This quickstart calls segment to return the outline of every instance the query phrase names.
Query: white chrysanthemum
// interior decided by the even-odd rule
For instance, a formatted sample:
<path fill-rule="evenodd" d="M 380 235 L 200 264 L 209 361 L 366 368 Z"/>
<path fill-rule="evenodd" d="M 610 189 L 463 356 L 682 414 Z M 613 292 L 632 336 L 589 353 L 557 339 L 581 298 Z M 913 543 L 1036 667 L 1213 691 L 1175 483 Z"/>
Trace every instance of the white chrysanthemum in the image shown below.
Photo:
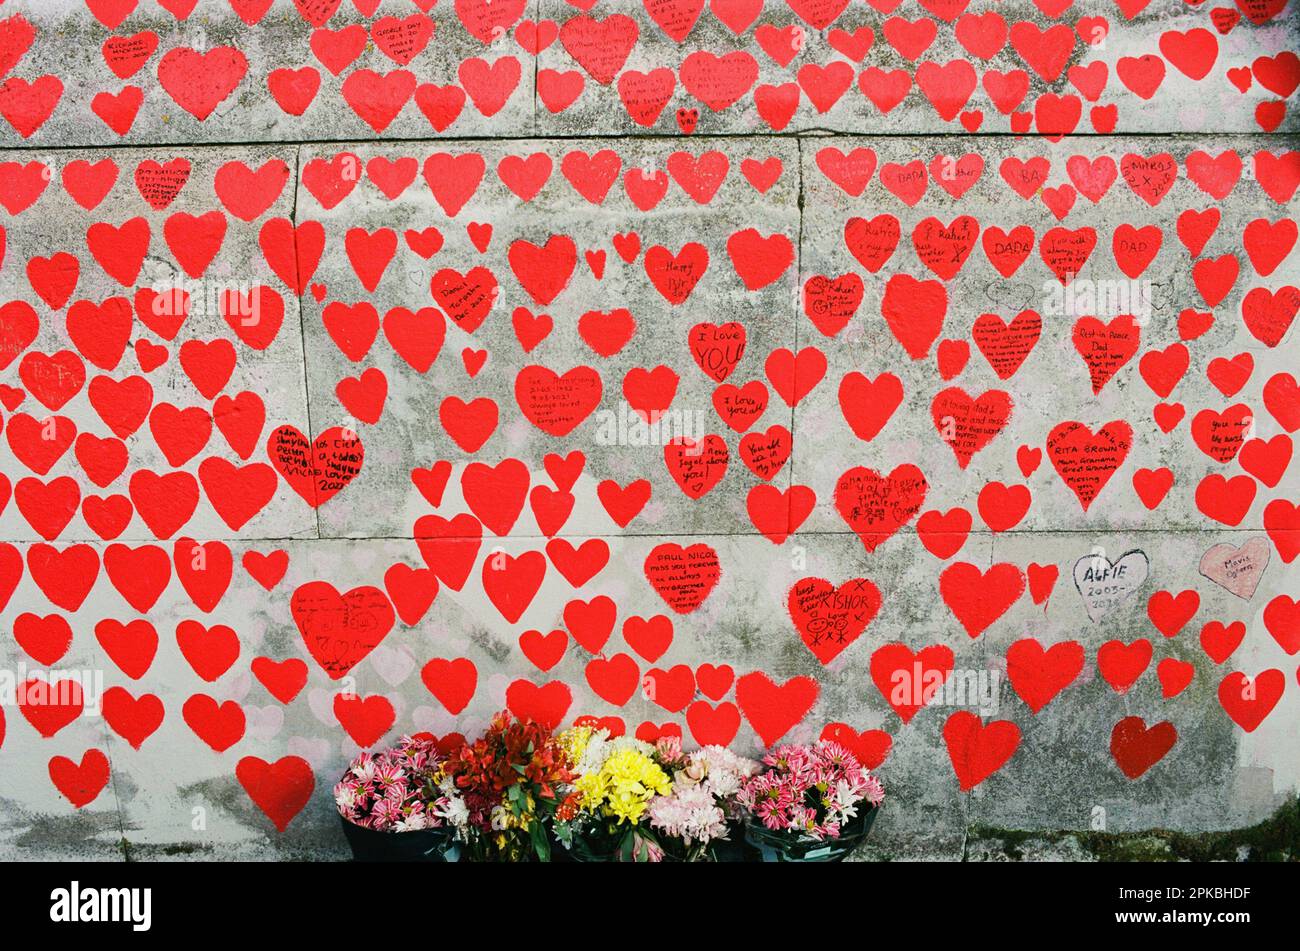
<path fill-rule="evenodd" d="M 744 779 L 756 774 L 761 767 L 757 762 L 737 755 L 725 747 L 713 745 L 704 747 L 692 754 L 690 772 L 700 777 L 705 788 L 714 796 L 725 799 L 737 793 Z"/>
<path fill-rule="evenodd" d="M 435 809 L 436 814 L 447 824 L 461 831 L 465 830 L 469 824 L 469 811 L 453 780 L 448 776 L 437 786 L 442 796 Z"/>
<path fill-rule="evenodd" d="M 581 759 L 574 771 L 580 776 L 599 772 L 607 759 L 619 751 L 634 750 L 648 756 L 653 756 L 654 749 L 650 744 L 628 736 L 612 738 L 607 729 L 601 729 L 592 734 Z"/>
<path fill-rule="evenodd" d="M 711 770 L 707 779 L 706 787 L 713 796 L 724 799 L 734 794 L 739 790 L 742 780 L 740 776 L 733 772 L 722 770 Z"/>
<path fill-rule="evenodd" d="M 845 820 L 853 818 L 857 815 L 857 805 L 861 798 L 860 793 L 849 782 L 842 780 L 837 782 L 830 796 L 835 811 Z"/>
<path fill-rule="evenodd" d="M 420 812 L 402 818 L 395 825 L 395 831 L 400 832 L 422 830 L 430 827 L 430 821 L 426 813 Z"/>
<path fill-rule="evenodd" d="M 467 827 L 469 823 L 469 811 L 462 798 L 457 796 L 448 799 L 445 804 L 438 811 L 438 815 L 448 824 L 459 830 Z"/>

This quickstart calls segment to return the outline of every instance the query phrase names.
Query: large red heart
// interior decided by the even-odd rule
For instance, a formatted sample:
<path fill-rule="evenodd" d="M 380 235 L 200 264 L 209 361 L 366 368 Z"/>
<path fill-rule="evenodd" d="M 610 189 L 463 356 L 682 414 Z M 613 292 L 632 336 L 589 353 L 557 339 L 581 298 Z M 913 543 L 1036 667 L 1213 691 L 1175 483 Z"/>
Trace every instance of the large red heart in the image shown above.
<path fill-rule="evenodd" d="M 644 570 L 647 580 L 669 607 L 678 614 L 687 614 L 696 610 L 716 587 L 720 576 L 720 567 L 717 552 L 706 543 L 697 543 L 686 547 L 673 543 L 662 543 L 651 550 L 645 561 Z"/>
<path fill-rule="evenodd" d="M 945 723 L 943 734 L 953 768 L 961 791 L 968 792 L 1004 766 L 1018 748 L 1021 738 L 1020 727 L 1009 721 L 993 721 L 985 725 L 976 713 L 964 710 L 953 713 Z"/>
<path fill-rule="evenodd" d="M 952 649 L 944 645 L 931 645 L 915 653 L 908 647 L 900 643 L 891 643 L 878 648 L 871 657 L 870 670 L 872 681 L 885 699 L 905 723 L 909 723 L 919 710 L 931 701 L 953 670 L 955 658 Z"/>
<path fill-rule="evenodd" d="M 575 367 L 562 374 L 542 365 L 531 365 L 523 368 L 516 376 L 514 389 L 517 402 L 522 413 L 536 427 L 549 435 L 559 437 L 568 435 L 592 413 L 601 400 L 603 389 L 600 374 L 591 367 L 581 366 Z"/>
<path fill-rule="evenodd" d="M 80 681 L 74 678 L 63 678 L 47 679 L 32 677 L 21 684 L 16 697 L 19 709 L 23 716 L 42 737 L 51 738 L 83 714 L 85 702 L 85 695 Z"/>
<path fill-rule="evenodd" d="M 1132 444 L 1133 435 L 1131 426 L 1123 420 L 1116 420 L 1103 425 L 1095 433 L 1081 422 L 1065 422 L 1054 427 L 1048 435 L 1046 446 L 1049 458 L 1058 474 L 1079 500 L 1082 509 L 1086 512 L 1127 456 Z"/>
<path fill-rule="evenodd" d="M 959 387 L 950 387 L 938 393 L 931 402 L 931 415 L 933 423 L 940 436 L 952 451 L 960 468 L 965 469 L 970 463 L 974 455 L 990 443 L 1006 426 L 1012 415 L 1013 406 L 1010 394 L 1000 390 L 989 390 L 974 399 Z"/>
<path fill-rule="evenodd" d="M 316 785 L 310 764 L 301 757 L 290 755 L 271 763 L 254 756 L 242 757 L 236 767 L 236 778 L 252 801 L 282 833 L 309 801 Z"/>
<path fill-rule="evenodd" d="M 48 769 L 51 780 L 60 793 L 78 809 L 96 800 L 110 779 L 110 768 L 108 758 L 99 749 L 89 749 L 83 754 L 80 764 L 64 756 L 55 756 L 49 761 Z"/>
<path fill-rule="evenodd" d="M 948 304 L 947 292 L 943 284 L 938 280 L 919 281 L 906 274 L 892 275 L 887 283 L 881 306 L 882 313 L 895 337 L 914 361 L 924 359 L 942 330 Z"/>
<path fill-rule="evenodd" d="M 1165 756 L 1178 740 L 1178 733 L 1172 723 L 1166 720 L 1147 727 L 1142 717 L 1130 716 L 1119 721 L 1112 730 L 1110 750 L 1115 762 L 1130 780 L 1138 779 Z"/>
<path fill-rule="evenodd" d="M 364 748 L 374 746 L 391 727 L 395 720 L 395 711 L 390 701 L 382 695 L 366 696 L 342 692 L 334 694 L 333 711 L 338 722 L 357 745 Z"/>
<path fill-rule="evenodd" d="M 485 594 L 505 619 L 512 624 L 518 621 L 534 600 L 546 573 L 546 559 L 542 553 L 528 550 L 515 557 L 499 550 L 484 560 L 482 571 L 482 581 Z"/>
<path fill-rule="evenodd" d="M 1035 713 L 1039 712 L 1078 677 L 1084 666 L 1084 651 L 1082 645 L 1075 641 L 1059 642 L 1045 649 L 1036 638 L 1025 638 L 1012 644 L 1006 652 L 1007 674 L 1014 690 Z"/>
<path fill-rule="evenodd" d="M 739 678 L 736 684 L 736 703 L 765 746 L 773 746 L 807 715 L 817 700 L 819 689 L 817 681 L 810 677 L 795 676 L 778 685 L 764 672 L 752 672 Z"/>
<path fill-rule="evenodd" d="M 679 305 L 685 302 L 707 269 L 709 262 L 709 252 L 705 246 L 696 242 L 686 242 L 676 254 L 659 245 L 648 248 L 644 258 L 644 268 L 649 279 L 659 293 L 672 305 Z"/>
<path fill-rule="evenodd" d="M 182 706 L 182 717 L 197 737 L 219 754 L 234 745 L 245 735 L 246 717 L 242 708 L 233 699 L 220 703 L 208 695 L 196 694 L 188 698 Z"/>
<path fill-rule="evenodd" d="M 338 426 L 322 431 L 311 444 L 296 427 L 287 424 L 270 433 L 266 449 L 273 466 L 295 492 L 313 508 L 317 508 L 344 489 L 361 472 L 365 454 L 364 447 L 357 433 Z"/>
<path fill-rule="evenodd" d="M 243 79 L 248 69 L 248 60 L 242 52 L 232 47 L 215 47 L 201 53 L 191 48 L 181 47 L 167 52 L 159 62 L 158 71 L 159 82 L 176 103 L 200 121 L 206 120 L 235 89 Z"/>
<path fill-rule="evenodd" d="M 551 681 L 539 687 L 527 680 L 514 680 L 506 690 L 506 703 L 508 708 L 516 717 L 529 719 L 553 729 L 560 724 L 572 703 L 572 694 L 568 686 L 560 681 Z"/>
<path fill-rule="evenodd" d="M 923 473 L 916 466 L 906 463 L 895 467 L 886 477 L 862 465 L 848 470 L 837 479 L 835 494 L 835 506 L 842 518 L 857 535 L 868 553 L 873 552 L 915 516 L 924 502 L 929 486 Z"/>
<path fill-rule="evenodd" d="M 1275 708 L 1285 689 L 1286 677 L 1280 669 L 1272 668 L 1261 672 L 1252 679 L 1241 671 L 1235 671 L 1224 677 L 1219 686 L 1218 693 L 1220 704 L 1232 720 L 1246 732 L 1253 732 Z"/>
<path fill-rule="evenodd" d="M 828 664 L 859 637 L 879 611 L 881 604 L 881 595 L 875 584 L 864 578 L 850 579 L 837 586 L 821 578 L 805 578 L 795 583 L 788 592 L 787 609 L 804 643 L 823 665 Z"/>
<path fill-rule="evenodd" d="M 312 581 L 297 587 L 290 601 L 291 612 L 307 650 L 331 679 L 339 680 L 385 639 L 395 622 L 395 614 L 391 603 L 382 591 L 372 586 L 360 586 L 342 594 L 332 585 L 324 581 Z"/>
<path fill-rule="evenodd" d="M 1007 611 L 1025 593 L 1026 577 L 1017 565 L 998 562 L 985 571 L 970 563 L 961 562 L 950 565 L 940 574 L 939 589 L 943 599 L 970 637 L 976 638 Z"/>
<path fill-rule="evenodd" d="M 164 720 L 165 712 L 162 702 L 155 694 L 143 694 L 137 699 L 122 687 L 114 686 L 105 691 L 101 702 L 104 719 L 114 731 L 125 739 L 136 749 L 157 730 Z"/>
<path fill-rule="evenodd" d="M 508 257 L 512 269 L 524 290 L 542 307 L 551 304 L 568 283 L 573 273 L 577 259 L 577 249 L 572 239 L 564 235 L 552 235 L 542 247 L 523 239 L 518 239 L 509 246 Z"/>

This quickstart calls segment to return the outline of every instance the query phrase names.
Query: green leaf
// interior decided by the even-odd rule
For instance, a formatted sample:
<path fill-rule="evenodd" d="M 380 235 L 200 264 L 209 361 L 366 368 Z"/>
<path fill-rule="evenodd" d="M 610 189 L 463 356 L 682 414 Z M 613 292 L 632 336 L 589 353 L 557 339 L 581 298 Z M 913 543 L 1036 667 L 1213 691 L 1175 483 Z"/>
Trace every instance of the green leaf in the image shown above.
<path fill-rule="evenodd" d="M 545 834 L 544 828 L 540 822 L 533 822 L 530 827 L 530 836 L 533 844 L 534 850 L 541 862 L 550 862 L 551 858 L 551 851 L 550 844 Z"/>

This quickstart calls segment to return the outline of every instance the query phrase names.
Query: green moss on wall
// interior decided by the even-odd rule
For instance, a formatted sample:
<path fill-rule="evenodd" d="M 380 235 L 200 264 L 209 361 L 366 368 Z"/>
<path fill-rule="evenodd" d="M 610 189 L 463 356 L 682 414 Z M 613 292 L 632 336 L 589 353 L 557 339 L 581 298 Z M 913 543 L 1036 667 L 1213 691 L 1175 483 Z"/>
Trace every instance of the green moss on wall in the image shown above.
<path fill-rule="evenodd" d="M 1022 860 L 1032 843 L 1053 844 L 1071 840 L 1100 861 L 1300 861 L 1300 797 L 1287 803 L 1269 818 L 1253 826 L 1220 832 L 1190 833 L 1159 829 L 1133 833 L 1011 830 L 985 826 L 973 826 L 968 837 L 967 856 L 972 842 L 995 843 L 1009 859 Z"/>

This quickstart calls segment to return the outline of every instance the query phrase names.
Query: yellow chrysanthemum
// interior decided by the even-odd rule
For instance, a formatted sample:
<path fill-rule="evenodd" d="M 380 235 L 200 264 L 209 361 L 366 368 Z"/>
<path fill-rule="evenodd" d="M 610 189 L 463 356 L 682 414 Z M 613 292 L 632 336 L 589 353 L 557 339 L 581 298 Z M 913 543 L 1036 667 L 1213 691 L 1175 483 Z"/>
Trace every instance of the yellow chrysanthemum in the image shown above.
<path fill-rule="evenodd" d="M 656 795 L 669 795 L 673 785 L 666 772 L 648 756 L 634 749 L 619 750 L 608 757 L 597 775 L 599 784 L 600 796 L 592 802 L 604 815 L 634 824 L 639 822 L 649 801 Z M 584 806 L 589 800 L 588 795 L 584 792 Z"/>
<path fill-rule="evenodd" d="M 601 805 L 608 791 L 608 781 L 603 771 L 594 773 L 589 773 L 579 777 L 574 786 L 582 796 L 582 806 L 585 810 L 594 811 Z"/>
<path fill-rule="evenodd" d="M 595 731 L 590 726 L 574 726 L 560 733 L 558 737 L 558 742 L 566 754 L 569 762 L 575 764 L 580 762 Z"/>

